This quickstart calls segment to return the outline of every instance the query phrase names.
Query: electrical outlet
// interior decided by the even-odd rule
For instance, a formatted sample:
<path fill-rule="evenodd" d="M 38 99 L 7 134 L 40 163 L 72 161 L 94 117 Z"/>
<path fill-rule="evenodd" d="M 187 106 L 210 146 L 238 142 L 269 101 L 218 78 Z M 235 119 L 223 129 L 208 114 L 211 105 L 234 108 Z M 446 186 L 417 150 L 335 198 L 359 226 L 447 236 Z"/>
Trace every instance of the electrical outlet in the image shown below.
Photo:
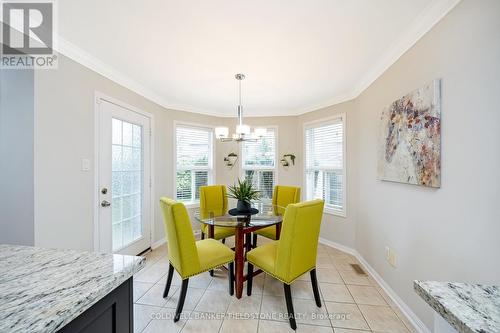
<path fill-rule="evenodd" d="M 385 248 L 385 252 L 386 260 L 391 266 L 396 267 L 397 267 L 397 262 L 396 258 L 397 258 L 396 252 L 392 249 L 390 247 L 386 246 Z"/>

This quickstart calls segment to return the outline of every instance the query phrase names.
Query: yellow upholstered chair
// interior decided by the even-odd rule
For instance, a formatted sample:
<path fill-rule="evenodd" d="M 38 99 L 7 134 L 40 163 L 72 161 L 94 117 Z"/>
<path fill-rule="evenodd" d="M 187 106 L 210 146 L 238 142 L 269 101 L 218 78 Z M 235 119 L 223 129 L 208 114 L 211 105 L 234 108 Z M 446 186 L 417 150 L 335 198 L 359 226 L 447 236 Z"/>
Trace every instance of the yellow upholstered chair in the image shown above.
<path fill-rule="evenodd" d="M 318 241 L 323 212 L 324 200 L 313 200 L 306 202 L 288 205 L 284 214 L 280 239 L 260 246 L 248 252 L 246 256 L 248 263 L 247 295 L 251 296 L 252 284 L 253 266 L 257 266 L 265 272 L 283 282 L 290 325 L 292 329 L 296 329 L 295 315 L 292 302 L 290 284 L 305 273 L 310 272 L 313 292 L 317 307 L 321 307 L 320 299 L 315 269 Z"/>
<path fill-rule="evenodd" d="M 169 262 L 169 269 L 163 297 L 167 298 L 175 268 L 182 280 L 181 290 L 176 312 L 174 322 L 178 321 L 183 307 L 187 291 L 189 278 L 199 274 L 221 266 L 225 264 L 229 264 L 229 292 L 232 296 L 234 292 L 234 261 L 235 255 L 233 251 L 219 242 L 213 239 L 208 239 L 197 241 L 195 240 L 188 213 L 184 205 L 169 198 L 161 197 L 160 204 L 163 213 L 165 229 L 167 238 Z"/>
<path fill-rule="evenodd" d="M 298 203 L 300 200 L 300 187 L 286 186 L 275 186 L 273 192 L 272 200 L 272 204 L 279 207 L 276 213 L 283 214 L 285 209 L 289 204 L 294 203 Z M 253 247 L 257 247 L 257 234 L 270 239 L 276 240 L 276 226 L 270 226 L 258 230 L 253 233 Z"/>
<path fill-rule="evenodd" d="M 203 216 L 204 212 L 212 212 L 216 215 L 226 215 L 228 208 L 227 190 L 225 185 L 212 185 L 210 186 L 200 186 L 200 215 Z M 225 238 L 229 237 L 234 235 L 235 231 L 234 227 L 214 227 L 214 239 L 218 240 L 222 239 L 224 243 Z M 209 231 L 208 229 L 208 225 L 202 223 L 201 228 L 202 233 L 201 238 L 203 239 L 208 236 Z"/>

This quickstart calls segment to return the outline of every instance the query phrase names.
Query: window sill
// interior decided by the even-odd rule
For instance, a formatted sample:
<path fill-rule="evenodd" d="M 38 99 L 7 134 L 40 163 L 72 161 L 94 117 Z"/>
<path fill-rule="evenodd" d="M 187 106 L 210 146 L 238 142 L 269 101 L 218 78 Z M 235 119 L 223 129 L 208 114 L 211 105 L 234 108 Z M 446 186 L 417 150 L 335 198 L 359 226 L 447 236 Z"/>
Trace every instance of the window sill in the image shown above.
<path fill-rule="evenodd" d="M 199 202 L 184 202 L 185 207 L 188 209 L 200 208 L 198 207 L 200 206 Z"/>
<path fill-rule="evenodd" d="M 325 214 L 341 217 L 346 218 L 347 216 L 345 211 L 343 211 L 332 209 L 325 208 L 324 211 Z"/>

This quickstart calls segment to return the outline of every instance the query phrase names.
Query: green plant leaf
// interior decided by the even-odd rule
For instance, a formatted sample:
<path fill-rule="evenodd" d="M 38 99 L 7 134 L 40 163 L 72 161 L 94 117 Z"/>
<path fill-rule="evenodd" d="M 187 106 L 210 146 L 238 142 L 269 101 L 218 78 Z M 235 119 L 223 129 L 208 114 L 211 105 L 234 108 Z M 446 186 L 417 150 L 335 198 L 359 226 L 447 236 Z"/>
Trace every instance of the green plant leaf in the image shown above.
<path fill-rule="evenodd" d="M 249 202 L 260 199 L 261 195 L 260 191 L 255 189 L 252 183 L 249 179 L 244 179 L 242 182 L 238 177 L 237 184 L 229 186 L 227 197 L 232 198 L 245 202 Z"/>

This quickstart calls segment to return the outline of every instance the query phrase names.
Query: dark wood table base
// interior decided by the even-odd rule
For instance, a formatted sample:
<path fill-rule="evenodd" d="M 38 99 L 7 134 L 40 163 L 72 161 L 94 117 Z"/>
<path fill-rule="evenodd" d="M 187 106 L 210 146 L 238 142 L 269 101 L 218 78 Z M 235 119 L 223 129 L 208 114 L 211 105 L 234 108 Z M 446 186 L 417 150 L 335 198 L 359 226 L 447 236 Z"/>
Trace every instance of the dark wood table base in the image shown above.
<path fill-rule="evenodd" d="M 235 245 L 234 249 L 235 253 L 235 286 L 236 296 L 239 300 L 242 296 L 244 282 L 248 280 L 248 277 L 244 273 L 244 266 L 246 259 L 246 253 L 252 250 L 251 233 L 257 230 L 267 227 L 268 226 L 258 227 L 255 226 L 251 227 L 235 227 Z M 276 224 L 276 236 L 279 240 L 281 230 L 281 222 Z M 214 226 L 209 224 L 209 238 L 214 238 Z M 252 272 L 252 276 L 256 276 L 264 271 L 259 269 Z M 222 269 L 227 270 L 224 266 Z M 213 272 L 210 273 L 213 277 Z"/>
<path fill-rule="evenodd" d="M 236 296 L 239 300 L 242 296 L 243 292 L 243 288 L 244 282 L 248 280 L 248 277 L 244 273 L 244 264 L 246 260 L 246 253 L 252 249 L 251 240 L 251 233 L 263 227 L 251 227 L 249 228 L 236 228 L 235 237 L 235 284 Z M 281 228 L 281 222 L 276 225 L 276 231 L 277 239 L 279 239 Z M 255 270 L 252 274 L 253 277 L 263 272 L 262 270 Z"/>

